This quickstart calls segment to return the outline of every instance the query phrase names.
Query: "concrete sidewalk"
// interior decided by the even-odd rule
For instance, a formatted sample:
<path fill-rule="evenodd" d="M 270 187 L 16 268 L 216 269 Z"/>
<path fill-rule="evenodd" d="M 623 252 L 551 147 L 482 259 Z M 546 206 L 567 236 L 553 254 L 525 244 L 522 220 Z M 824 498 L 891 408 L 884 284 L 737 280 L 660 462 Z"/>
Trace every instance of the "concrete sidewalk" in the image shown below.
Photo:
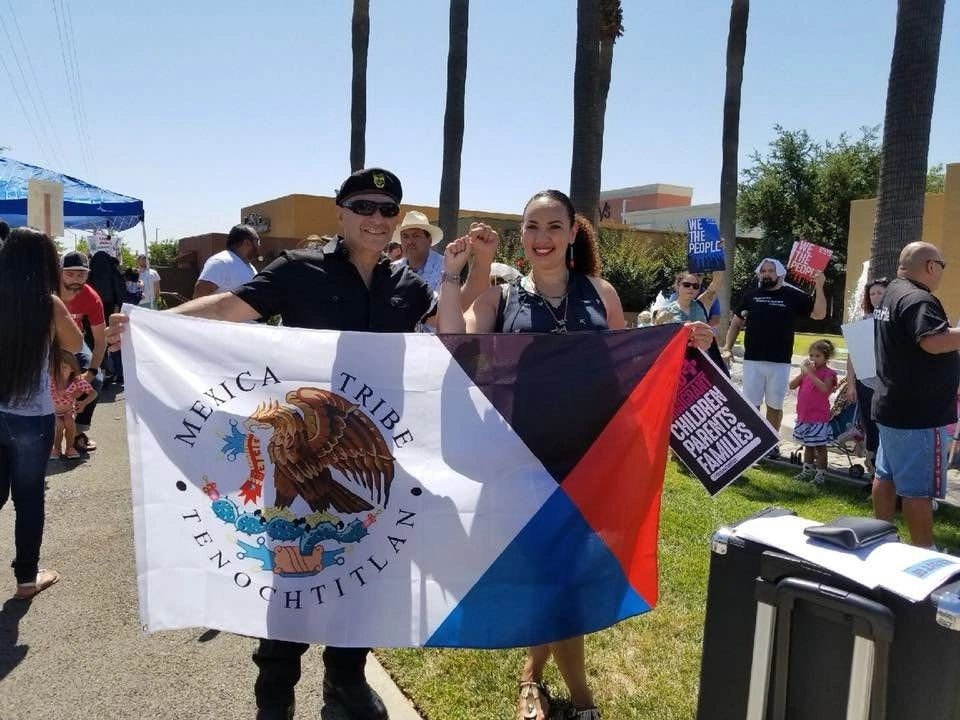
<path fill-rule="evenodd" d="M 96 411 L 91 435 L 100 447 L 82 464 L 52 462 L 48 467 L 48 488 L 42 566 L 59 570 L 63 580 L 29 603 L 7 600 L 0 611 L 0 719 L 5 720 L 109 720 L 254 718 L 255 667 L 250 658 L 256 643 L 254 639 L 200 629 L 147 635 L 141 630 L 138 612 L 124 400 L 107 390 Z M 345 720 L 343 713 L 327 708 L 320 714 L 322 667 L 320 647 L 314 647 L 303 656 L 303 675 L 297 690 L 297 718 Z M 368 677 L 387 702 L 392 720 L 419 720 L 419 715 L 372 656 L 368 664 Z M 8 505 L 0 515 L 0 534 L 4 564 L 13 558 L 13 509 Z M 14 592 L 13 573 L 6 575 L 10 596 Z"/>

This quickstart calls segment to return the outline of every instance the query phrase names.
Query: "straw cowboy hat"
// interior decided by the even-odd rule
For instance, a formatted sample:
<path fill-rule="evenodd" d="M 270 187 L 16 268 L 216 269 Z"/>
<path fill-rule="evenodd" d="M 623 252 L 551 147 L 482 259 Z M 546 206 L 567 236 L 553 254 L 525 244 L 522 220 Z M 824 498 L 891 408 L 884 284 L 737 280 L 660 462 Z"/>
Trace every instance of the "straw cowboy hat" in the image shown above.
<path fill-rule="evenodd" d="M 406 229 L 420 229 L 426 232 L 431 238 L 431 245 L 436 245 L 443 239 L 443 231 L 438 227 L 430 224 L 426 215 L 418 211 L 409 211 L 405 215 L 400 225 L 394 232 L 393 239 L 399 241 L 401 238 L 401 232 Z"/>

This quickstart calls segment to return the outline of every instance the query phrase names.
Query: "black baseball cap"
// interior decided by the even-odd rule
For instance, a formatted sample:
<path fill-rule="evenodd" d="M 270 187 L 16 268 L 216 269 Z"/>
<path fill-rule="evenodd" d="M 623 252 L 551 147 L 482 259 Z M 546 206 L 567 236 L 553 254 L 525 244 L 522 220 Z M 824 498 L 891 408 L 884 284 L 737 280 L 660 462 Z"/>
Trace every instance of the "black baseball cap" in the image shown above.
<path fill-rule="evenodd" d="M 389 171 L 381 168 L 367 168 L 355 172 L 346 179 L 337 192 L 335 201 L 337 205 L 342 205 L 343 201 L 354 195 L 365 193 L 378 193 L 383 194 L 393 199 L 396 203 L 400 203 L 402 198 L 402 185 L 396 175 Z"/>
<path fill-rule="evenodd" d="M 89 265 L 87 257 L 82 253 L 75 251 L 70 251 L 63 256 L 62 263 L 62 269 L 75 268 L 89 269 Z"/>

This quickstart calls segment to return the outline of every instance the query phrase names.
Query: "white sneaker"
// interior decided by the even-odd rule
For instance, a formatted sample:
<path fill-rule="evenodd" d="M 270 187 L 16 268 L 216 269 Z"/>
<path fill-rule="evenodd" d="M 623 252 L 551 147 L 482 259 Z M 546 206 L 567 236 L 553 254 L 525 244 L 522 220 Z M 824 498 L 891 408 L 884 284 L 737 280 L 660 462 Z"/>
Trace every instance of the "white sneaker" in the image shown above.
<path fill-rule="evenodd" d="M 814 475 L 810 482 L 814 485 L 821 486 L 825 484 L 825 471 L 821 470 L 816 470 Z"/>
<path fill-rule="evenodd" d="M 794 476 L 794 479 L 803 482 L 809 482 L 814 478 L 816 471 L 815 466 L 810 464 L 804 463 L 801 472 Z"/>

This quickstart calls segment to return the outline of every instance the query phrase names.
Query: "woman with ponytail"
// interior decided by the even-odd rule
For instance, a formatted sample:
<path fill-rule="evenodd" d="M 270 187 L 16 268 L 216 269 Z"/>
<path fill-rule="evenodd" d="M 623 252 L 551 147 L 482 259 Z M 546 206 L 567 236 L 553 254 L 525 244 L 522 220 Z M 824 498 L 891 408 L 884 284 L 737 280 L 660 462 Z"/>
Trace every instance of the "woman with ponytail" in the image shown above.
<path fill-rule="evenodd" d="M 488 246 L 497 241 L 496 233 L 488 226 L 474 225 L 468 235 L 451 242 L 445 250 L 437 317 L 438 333 L 536 332 L 561 334 L 569 332 L 615 330 L 626 328 L 623 310 L 616 290 L 600 276 L 600 262 L 594 230 L 588 221 L 577 214 L 569 198 L 558 190 L 546 190 L 533 195 L 524 208 L 521 230 L 522 247 L 530 268 L 529 274 L 507 284 L 489 288 L 464 312 L 461 307 L 460 272 L 473 254 L 476 263 L 487 262 L 493 254 Z M 565 717 L 575 720 L 600 720 L 586 676 L 583 635 L 567 639 L 530 648 L 521 675 L 517 714 L 518 720 L 545 720 L 550 714 L 550 699 L 543 684 L 543 670 L 552 655 L 569 690 L 572 705 Z M 714 335 L 705 323 L 693 323 L 692 341 L 706 348 Z M 473 267 L 471 273 L 481 272 L 483 268 Z"/>
<path fill-rule="evenodd" d="M 0 424 L 0 508 L 12 496 L 15 508 L 15 557 L 13 564 L 17 585 L 15 599 L 28 600 L 57 581 L 60 575 L 51 570 L 41 570 L 38 564 L 44 521 L 45 468 L 53 443 L 55 422 L 53 402 L 50 393 L 50 367 L 59 355 L 58 347 L 73 353 L 82 349 L 82 334 L 56 293 L 59 286 L 59 265 L 55 246 L 47 235 L 30 228 L 13 229 L 0 249 Z"/>

